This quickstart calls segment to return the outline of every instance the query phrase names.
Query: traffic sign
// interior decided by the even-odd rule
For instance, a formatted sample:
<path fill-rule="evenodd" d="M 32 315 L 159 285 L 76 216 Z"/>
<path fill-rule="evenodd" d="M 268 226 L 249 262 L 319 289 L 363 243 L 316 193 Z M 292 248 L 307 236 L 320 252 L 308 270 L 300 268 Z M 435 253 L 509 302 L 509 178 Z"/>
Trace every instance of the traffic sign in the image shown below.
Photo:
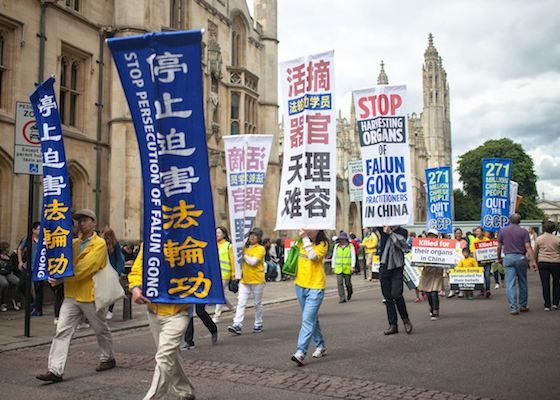
<path fill-rule="evenodd" d="M 362 201 L 364 180 L 363 173 L 363 169 L 362 160 L 352 160 L 348 162 L 348 176 L 350 177 L 349 182 L 349 196 L 351 202 L 357 202 Z"/>
<path fill-rule="evenodd" d="M 34 116 L 34 112 L 30 103 L 22 102 L 16 102 L 16 110 L 14 163 L 14 173 L 18 174 L 41 175 L 42 167 L 42 156 L 39 133 Z"/>

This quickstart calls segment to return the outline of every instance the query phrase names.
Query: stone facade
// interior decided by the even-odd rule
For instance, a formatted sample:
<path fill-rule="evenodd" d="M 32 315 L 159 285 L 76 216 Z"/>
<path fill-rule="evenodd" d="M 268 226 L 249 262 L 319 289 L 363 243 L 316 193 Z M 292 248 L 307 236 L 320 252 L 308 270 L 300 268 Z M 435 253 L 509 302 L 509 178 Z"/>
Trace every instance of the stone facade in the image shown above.
<path fill-rule="evenodd" d="M 206 129 L 216 224 L 229 226 L 227 215 L 227 194 L 222 136 L 233 133 L 271 134 L 278 139 L 277 62 L 277 0 L 255 0 L 253 18 L 245 0 L 99 0 L 93 1 L 61 0 L 0 0 L 1 80 L 0 91 L 0 241 L 8 241 L 14 246 L 25 231 L 28 191 L 28 177 L 13 174 L 15 101 L 27 101 L 35 83 L 52 74 L 57 78 L 57 97 L 67 97 L 63 125 L 74 209 L 89 207 L 97 212 L 100 227 L 107 224 L 113 227 L 119 239 L 138 240 L 142 235 L 142 183 L 135 133 L 119 79 L 106 44 L 106 38 L 177 29 L 204 29 L 202 58 Z M 274 141 L 262 203 L 256 223 L 267 232 L 272 232 L 276 208 L 280 174 L 277 145 Z"/>

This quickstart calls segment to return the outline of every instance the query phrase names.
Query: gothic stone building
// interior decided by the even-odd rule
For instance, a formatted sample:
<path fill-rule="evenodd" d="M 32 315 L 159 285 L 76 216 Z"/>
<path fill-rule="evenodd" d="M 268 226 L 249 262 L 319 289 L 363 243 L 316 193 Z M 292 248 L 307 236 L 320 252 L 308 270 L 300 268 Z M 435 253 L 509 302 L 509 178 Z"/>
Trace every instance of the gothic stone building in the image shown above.
<path fill-rule="evenodd" d="M 425 221 L 426 211 L 425 168 L 452 165 L 451 135 L 449 97 L 449 89 L 446 72 L 442 64 L 442 60 L 433 44 L 433 37 L 430 33 L 427 47 L 424 54 L 424 64 L 422 68 L 423 94 L 423 110 L 419 115 L 414 112 L 408 116 L 408 127 L 414 211 L 414 223 Z M 352 231 L 359 232 L 361 227 L 360 214 L 357 204 L 349 201 L 347 164 L 349 160 L 360 159 L 360 146 L 356 126 L 356 119 L 353 101 L 349 120 L 339 115 L 337 122 L 337 159 L 338 163 L 337 184 L 337 228 Z M 381 62 L 381 68 L 377 81 L 378 85 L 390 84 L 385 70 L 383 62 Z"/>
<path fill-rule="evenodd" d="M 91 208 L 97 212 L 99 226 L 110 225 L 120 239 L 139 240 L 142 235 L 143 195 L 137 142 L 129 112 L 118 76 L 105 42 L 106 38 L 180 29 L 205 29 L 202 54 L 205 116 L 216 223 L 229 226 L 227 219 L 227 195 L 222 136 L 232 134 L 271 134 L 278 139 L 277 62 L 277 0 L 254 0 L 254 19 L 244 0 L 0 0 L 0 188 L 0 241 L 8 241 L 13 247 L 25 232 L 28 191 L 28 177 L 13 173 L 15 114 L 15 101 L 26 101 L 35 84 L 52 74 L 56 76 L 56 88 L 62 120 L 74 209 Z M 279 183 L 278 150 L 274 144 L 257 224 L 269 232 L 273 229 Z"/>

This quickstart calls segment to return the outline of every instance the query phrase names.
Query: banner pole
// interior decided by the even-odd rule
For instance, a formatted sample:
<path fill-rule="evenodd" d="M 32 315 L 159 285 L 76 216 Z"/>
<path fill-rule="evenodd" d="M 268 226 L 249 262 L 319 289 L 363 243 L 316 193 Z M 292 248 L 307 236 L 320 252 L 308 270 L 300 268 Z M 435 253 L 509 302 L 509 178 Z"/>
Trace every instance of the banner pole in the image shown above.
<path fill-rule="evenodd" d="M 32 268 L 32 228 L 33 220 L 34 198 L 34 175 L 29 175 L 29 185 L 28 208 L 28 218 L 26 244 L 26 252 L 24 256 L 26 261 L 26 273 L 25 277 L 26 281 L 25 290 L 25 310 L 24 333 L 24 337 L 30 337 L 30 316 L 31 312 L 30 308 L 31 302 Z"/>

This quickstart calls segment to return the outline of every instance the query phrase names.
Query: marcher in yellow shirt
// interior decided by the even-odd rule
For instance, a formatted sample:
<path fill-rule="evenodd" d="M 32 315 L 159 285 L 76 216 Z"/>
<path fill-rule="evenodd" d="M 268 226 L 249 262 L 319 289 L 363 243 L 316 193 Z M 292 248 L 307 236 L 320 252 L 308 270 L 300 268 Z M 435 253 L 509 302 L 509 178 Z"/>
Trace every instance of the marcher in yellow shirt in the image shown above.
<path fill-rule="evenodd" d="M 491 295 L 490 287 L 491 281 L 490 279 L 491 275 L 491 261 L 479 262 L 480 266 L 484 268 L 484 278 L 485 282 L 484 287 L 485 289 L 481 291 L 480 296 L 486 296 L 488 299 Z M 480 226 L 474 229 L 475 237 L 471 244 L 470 249 L 471 253 L 475 254 L 475 243 L 490 241 L 490 238 L 485 235 L 484 229 Z"/>
<path fill-rule="evenodd" d="M 262 298 L 265 285 L 265 275 L 264 260 L 266 251 L 262 244 L 263 231 L 259 228 L 254 228 L 249 234 L 248 240 L 245 246 L 242 265 L 242 275 L 239 286 L 237 310 L 233 319 L 233 324 L 227 328 L 229 332 L 240 335 L 242 329 L 245 313 L 246 304 L 251 293 L 254 299 L 255 312 L 254 333 L 260 333 L 263 329 L 263 313 Z"/>
<path fill-rule="evenodd" d="M 320 326 L 318 316 L 319 309 L 323 299 L 326 282 L 323 260 L 328 251 L 328 240 L 323 230 L 308 230 L 300 229 L 299 236 L 303 239 L 299 245 L 300 254 L 298 260 L 298 267 L 295 279 L 295 287 L 302 314 L 302 322 L 298 338 L 297 351 L 292 355 L 291 359 L 300 366 L 304 365 L 304 361 L 311 339 L 317 348 L 312 355 L 315 359 L 322 357 L 326 352 L 326 347 Z"/>
<path fill-rule="evenodd" d="M 464 258 L 457 263 L 456 269 L 478 269 L 479 265 L 475 258 L 472 255 L 468 246 L 465 246 L 462 250 L 462 254 Z M 473 299 L 473 290 L 462 290 L 466 299 L 471 300 Z"/>
<path fill-rule="evenodd" d="M 216 237 L 218 245 L 218 249 L 221 272 L 222 282 L 224 290 L 224 297 L 226 301 L 226 305 L 221 304 L 217 304 L 216 306 L 214 315 L 212 319 L 214 323 L 219 324 L 219 319 L 225 307 L 227 306 L 228 310 L 233 310 L 233 305 L 227 296 L 228 290 L 227 290 L 230 280 L 235 279 L 235 274 L 233 250 L 233 246 L 232 246 L 228 231 L 223 225 L 216 228 Z"/>
<path fill-rule="evenodd" d="M 369 234 L 365 237 L 359 247 L 365 248 L 366 262 L 366 270 L 367 278 L 370 282 L 373 280 L 372 263 L 373 258 L 377 252 L 378 238 L 374 230 L 369 229 Z"/>
<path fill-rule="evenodd" d="M 82 318 L 86 317 L 91 327 L 95 332 L 101 352 L 100 363 L 96 369 L 98 372 L 114 368 L 116 364 L 112 347 L 112 337 L 105 318 L 106 309 L 96 310 L 94 299 L 94 293 L 93 276 L 108 264 L 106 242 L 95 233 L 96 221 L 96 215 L 92 210 L 83 209 L 73 215 L 73 219 L 77 221 L 80 234 L 79 238 L 73 240 L 73 266 L 74 276 L 60 279 L 48 278 L 49 283 L 54 286 L 64 283 L 64 298 L 57 324 L 56 332 L 51 345 L 48 364 L 48 372 L 37 376 L 38 380 L 53 382 L 62 382 L 71 339 Z"/>
<path fill-rule="evenodd" d="M 188 309 L 192 306 L 188 304 L 150 303 L 149 299 L 143 296 L 142 282 L 143 268 L 143 247 L 141 247 L 138 255 L 128 276 L 129 286 L 133 301 L 137 304 L 147 304 L 149 325 L 157 347 L 155 357 L 156 364 L 151 385 L 143 400 L 162 399 L 169 391 L 178 394 L 181 399 L 195 399 L 194 388 L 185 374 L 181 365 L 180 346 L 189 321 Z"/>

